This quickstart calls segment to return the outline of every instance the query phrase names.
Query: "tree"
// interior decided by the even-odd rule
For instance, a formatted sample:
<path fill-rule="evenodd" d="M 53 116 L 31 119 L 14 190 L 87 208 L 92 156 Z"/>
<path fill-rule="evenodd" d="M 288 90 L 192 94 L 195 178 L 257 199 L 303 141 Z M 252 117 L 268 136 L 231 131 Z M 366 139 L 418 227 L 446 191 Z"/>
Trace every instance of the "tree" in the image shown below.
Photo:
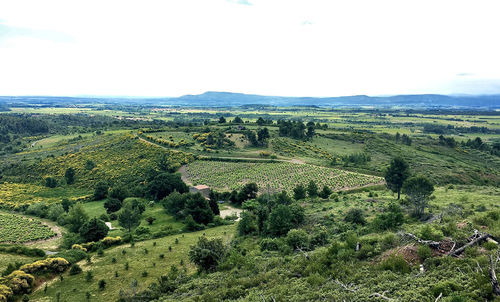
<path fill-rule="evenodd" d="M 175 191 L 173 192 L 163 199 L 161 201 L 162 206 L 165 208 L 166 212 L 172 215 L 178 219 L 184 217 L 185 215 L 184 210 L 187 197 L 186 194 L 180 194 L 179 192 Z"/>
<path fill-rule="evenodd" d="M 69 199 L 65 198 L 63 198 L 61 204 L 65 212 L 68 212 L 72 204 Z"/>
<path fill-rule="evenodd" d="M 259 145 L 263 146 L 264 145 L 268 145 L 266 144 L 267 138 L 268 140 L 270 136 L 268 128 L 264 127 L 264 128 L 258 130 L 257 134 L 258 138 L 257 138 Z"/>
<path fill-rule="evenodd" d="M 294 199 L 296 200 L 300 200 L 305 198 L 306 196 L 306 191 L 305 187 L 301 184 L 299 184 L 293 189 L 294 193 Z"/>
<path fill-rule="evenodd" d="M 273 209 L 269 217 L 269 232 L 276 236 L 281 236 L 286 234 L 293 226 L 292 219 L 293 221 L 292 213 L 289 207 L 285 205 L 279 205 Z"/>
<path fill-rule="evenodd" d="M 261 126 L 267 123 L 265 121 L 262 117 L 259 117 L 256 122 L 257 124 Z"/>
<path fill-rule="evenodd" d="M 390 166 L 386 169 L 385 177 L 386 183 L 388 188 L 394 192 L 398 192 L 398 200 L 400 199 L 400 195 L 403 184 L 410 174 L 408 164 L 401 158 L 397 157 L 391 160 Z"/>
<path fill-rule="evenodd" d="M 148 216 L 145 220 L 147 221 L 150 226 L 151 224 L 152 226 L 153 222 L 157 219 L 151 216 Z"/>
<path fill-rule="evenodd" d="M 419 218 L 423 217 L 425 209 L 428 205 L 429 199 L 434 190 L 434 185 L 426 177 L 420 176 L 416 176 L 410 178 L 406 180 L 403 186 L 403 192 L 407 195 L 414 207 L 414 215 Z"/>
<path fill-rule="evenodd" d="M 120 210 L 122 206 L 122 202 L 118 199 L 110 197 L 105 201 L 104 205 L 103 205 L 106 210 L 107 213 L 110 214 L 116 212 Z"/>
<path fill-rule="evenodd" d="M 129 193 L 126 187 L 124 186 L 118 185 L 120 186 L 114 186 L 109 193 L 109 197 L 117 199 L 122 202 L 123 200 L 129 196 Z"/>
<path fill-rule="evenodd" d="M 232 122 L 235 123 L 239 124 L 244 122 L 243 121 L 239 116 L 236 116 L 233 120 Z"/>
<path fill-rule="evenodd" d="M 66 212 L 61 204 L 53 204 L 48 207 L 47 216 L 50 220 L 57 221 L 58 218 Z"/>
<path fill-rule="evenodd" d="M 316 184 L 313 180 L 310 180 L 309 184 L 308 185 L 307 190 L 309 197 L 317 197 L 318 195 L 318 188 Z"/>
<path fill-rule="evenodd" d="M 88 242 L 92 241 L 96 242 L 105 237 L 108 233 L 109 229 L 107 225 L 101 220 L 94 217 L 82 225 L 82 226 L 79 230 L 80 235 Z"/>
<path fill-rule="evenodd" d="M 257 196 L 258 188 L 256 183 L 249 183 L 245 185 L 238 194 L 237 199 L 237 203 L 241 203 L 240 204 L 247 200 L 256 198 Z"/>
<path fill-rule="evenodd" d="M 156 200 L 160 200 L 167 196 L 174 191 L 181 193 L 185 193 L 189 191 L 187 185 L 183 182 L 179 173 L 170 173 L 165 172 L 157 174 L 148 184 L 147 187 L 147 191 L 150 197 Z"/>
<path fill-rule="evenodd" d="M 199 192 L 195 194 L 188 194 L 188 198 L 186 201 L 185 209 L 185 213 L 192 216 L 194 220 L 198 223 L 207 224 L 213 221 L 214 215 L 207 201 Z"/>
<path fill-rule="evenodd" d="M 306 136 L 310 139 L 312 139 L 313 138 L 315 134 L 315 130 L 314 126 L 309 126 L 307 129 Z"/>
<path fill-rule="evenodd" d="M 45 186 L 51 188 L 55 188 L 57 185 L 58 184 L 56 179 L 52 177 L 47 177 L 45 180 Z"/>
<path fill-rule="evenodd" d="M 140 214 L 136 211 L 132 210 L 130 206 L 126 206 L 121 209 L 118 215 L 118 219 L 119 225 L 123 227 L 124 228 L 128 229 L 129 232 L 140 224 Z"/>
<path fill-rule="evenodd" d="M 205 236 L 201 236 L 196 245 L 190 247 L 189 255 L 190 261 L 194 263 L 200 270 L 209 272 L 214 271 L 217 267 L 222 261 L 227 254 L 227 250 L 220 238 L 208 240 Z"/>
<path fill-rule="evenodd" d="M 78 203 L 71 207 L 67 217 L 68 229 L 72 232 L 77 233 L 82 226 L 88 221 L 88 216 L 85 212 L 81 204 Z"/>
<path fill-rule="evenodd" d="M 241 218 L 238 224 L 238 234 L 241 236 L 252 234 L 258 231 L 257 218 L 255 215 L 248 211 L 245 211 L 241 213 Z"/>
<path fill-rule="evenodd" d="M 85 164 L 85 168 L 86 170 L 90 170 L 94 169 L 96 165 L 93 161 L 89 159 L 90 160 L 87 160 Z"/>
<path fill-rule="evenodd" d="M 218 122 L 221 123 L 226 123 L 226 119 L 222 116 L 220 117 Z"/>
<path fill-rule="evenodd" d="M 214 215 L 220 215 L 220 212 L 218 204 L 216 199 L 211 198 L 209 201 L 209 205 Z"/>
<path fill-rule="evenodd" d="M 65 174 L 66 183 L 70 185 L 74 183 L 75 179 L 75 170 L 71 167 L 70 167 L 66 169 Z"/>
<path fill-rule="evenodd" d="M 108 183 L 104 181 L 99 181 L 96 185 L 94 189 L 94 193 L 93 196 L 94 200 L 101 200 L 107 197 L 109 187 Z"/>
<path fill-rule="evenodd" d="M 331 194 L 332 194 L 332 190 L 327 186 L 325 185 L 322 190 L 323 191 L 319 192 L 319 196 L 324 199 L 328 199 Z"/>

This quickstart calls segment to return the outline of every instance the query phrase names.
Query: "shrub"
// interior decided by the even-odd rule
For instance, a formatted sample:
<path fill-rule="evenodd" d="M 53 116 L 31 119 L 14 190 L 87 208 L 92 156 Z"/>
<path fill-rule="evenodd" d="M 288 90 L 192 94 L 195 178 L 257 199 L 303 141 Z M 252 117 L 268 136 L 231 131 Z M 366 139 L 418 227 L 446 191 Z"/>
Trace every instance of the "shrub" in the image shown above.
<path fill-rule="evenodd" d="M 216 269 L 219 264 L 224 258 L 227 252 L 221 238 L 208 240 L 205 236 L 201 236 L 196 245 L 197 246 L 191 246 L 189 253 L 189 257 L 192 262 L 201 270 L 208 271 L 212 271 Z"/>
<path fill-rule="evenodd" d="M 104 279 L 100 279 L 102 280 L 99 280 L 98 284 L 99 290 L 104 290 L 106 286 L 106 281 Z"/>
<path fill-rule="evenodd" d="M 69 275 L 75 275 L 81 273 L 82 271 L 81 267 L 77 264 L 76 263 L 72 265 L 69 271 Z"/>
<path fill-rule="evenodd" d="M 417 254 L 422 261 L 423 261 L 426 259 L 431 257 L 432 256 L 432 252 L 430 247 L 427 245 L 419 245 L 417 249 Z"/>
<path fill-rule="evenodd" d="M 93 278 L 93 275 L 91 271 L 87 271 L 86 277 L 86 281 L 89 282 L 91 282 Z"/>
<path fill-rule="evenodd" d="M 291 248 L 295 250 L 298 249 L 307 250 L 309 247 L 309 239 L 308 235 L 304 230 L 292 229 L 287 234 L 286 241 Z"/>
<path fill-rule="evenodd" d="M 147 227 L 141 226 L 137 228 L 136 227 L 135 234 L 138 235 L 150 234 L 150 229 Z"/>
<path fill-rule="evenodd" d="M 410 267 L 403 257 L 400 255 L 392 255 L 380 263 L 380 268 L 384 270 L 389 270 L 396 273 L 408 273 L 411 271 Z"/>
<path fill-rule="evenodd" d="M 39 260 L 34 262 L 30 264 L 26 264 L 20 267 L 20 270 L 29 273 L 38 273 L 42 272 L 47 271 L 55 273 L 60 273 L 65 271 L 69 267 L 70 263 L 66 259 L 59 257 L 55 258 L 48 258 L 44 260 Z"/>
<path fill-rule="evenodd" d="M 122 241 L 121 237 L 119 236 L 115 237 L 111 237 L 107 236 L 109 237 L 105 237 L 100 241 L 104 246 L 109 247 L 111 246 L 120 244 Z"/>
<path fill-rule="evenodd" d="M 21 270 L 16 270 L 11 273 L 4 278 L 3 283 L 7 285 L 11 290 L 13 294 L 18 294 L 27 293 L 30 291 L 35 279 L 32 275 L 25 272 Z"/>
<path fill-rule="evenodd" d="M 279 250 L 279 246 L 278 239 L 272 238 L 265 238 L 261 240 L 259 244 L 262 251 L 266 250 L 269 251 L 277 251 Z"/>
<path fill-rule="evenodd" d="M 443 237 L 443 235 L 442 231 L 438 230 L 435 230 L 431 225 L 427 224 L 420 230 L 420 238 L 426 240 L 440 241 Z"/>
<path fill-rule="evenodd" d="M 357 208 L 351 208 L 347 213 L 344 220 L 351 223 L 364 225 L 366 223 L 363 212 L 361 209 Z"/>
<path fill-rule="evenodd" d="M 57 256 L 58 257 L 66 259 L 69 263 L 73 263 L 73 264 L 81 260 L 85 259 L 86 255 L 87 256 L 85 252 L 81 250 L 77 249 L 73 249 L 75 250 L 69 250 L 63 251 L 58 253 Z"/>

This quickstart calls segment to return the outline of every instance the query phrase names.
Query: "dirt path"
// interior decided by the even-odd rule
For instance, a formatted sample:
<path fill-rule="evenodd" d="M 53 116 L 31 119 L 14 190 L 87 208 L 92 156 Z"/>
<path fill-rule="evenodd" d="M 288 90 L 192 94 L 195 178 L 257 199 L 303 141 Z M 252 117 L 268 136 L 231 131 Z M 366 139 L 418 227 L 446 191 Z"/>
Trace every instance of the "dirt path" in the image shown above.
<path fill-rule="evenodd" d="M 192 186 L 193 185 L 191 181 L 188 179 L 187 172 L 187 165 L 184 165 L 180 167 L 178 171 L 179 172 L 181 173 L 181 178 L 188 186 Z"/>
<path fill-rule="evenodd" d="M 236 214 L 236 215 L 238 218 L 235 220 L 238 221 L 240 220 L 240 215 L 243 210 L 241 209 L 235 208 L 226 204 L 224 205 L 225 209 L 220 211 L 220 216 L 223 218 Z"/>
<path fill-rule="evenodd" d="M 57 235 L 48 239 L 40 240 L 29 241 L 24 243 L 23 244 L 27 246 L 31 246 L 35 245 L 39 246 L 45 250 L 50 250 L 57 249 L 58 247 L 57 241 L 62 237 L 62 231 L 60 227 L 52 223 L 46 222 L 47 221 L 42 221 L 43 224 L 46 225 L 51 228 L 51 230 Z M 30 217 L 25 216 L 25 217 L 30 218 Z"/>

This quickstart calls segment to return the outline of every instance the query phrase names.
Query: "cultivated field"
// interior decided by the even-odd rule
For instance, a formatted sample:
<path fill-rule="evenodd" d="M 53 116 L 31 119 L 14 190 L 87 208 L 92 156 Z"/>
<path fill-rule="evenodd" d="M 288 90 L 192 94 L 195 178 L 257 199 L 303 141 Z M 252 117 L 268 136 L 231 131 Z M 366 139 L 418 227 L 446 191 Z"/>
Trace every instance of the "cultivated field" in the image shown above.
<path fill-rule="evenodd" d="M 383 182 L 383 179 L 379 177 L 361 174 L 332 168 L 316 166 L 307 164 L 298 164 L 285 162 L 267 163 L 249 163 L 206 161 L 196 161 L 186 166 L 186 177 L 194 184 L 203 184 L 218 190 L 232 190 L 242 188 L 246 183 L 256 182 L 261 192 L 266 191 L 268 185 L 271 192 L 276 192 L 284 190 L 289 191 L 299 184 L 307 185 L 313 179 L 319 187 L 328 186 L 333 190 L 337 190 L 364 186 L 372 184 L 379 184 Z"/>

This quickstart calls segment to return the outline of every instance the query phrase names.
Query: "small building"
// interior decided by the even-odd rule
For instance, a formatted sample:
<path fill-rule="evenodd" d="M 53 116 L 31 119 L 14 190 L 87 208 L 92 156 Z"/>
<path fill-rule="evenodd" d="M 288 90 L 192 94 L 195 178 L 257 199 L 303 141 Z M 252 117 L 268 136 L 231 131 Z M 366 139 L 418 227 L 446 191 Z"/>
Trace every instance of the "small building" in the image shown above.
<path fill-rule="evenodd" d="M 210 191 L 210 187 L 206 185 L 198 185 L 196 186 L 190 187 L 189 190 L 190 193 L 201 193 L 204 197 L 208 199 L 209 197 Z"/>

